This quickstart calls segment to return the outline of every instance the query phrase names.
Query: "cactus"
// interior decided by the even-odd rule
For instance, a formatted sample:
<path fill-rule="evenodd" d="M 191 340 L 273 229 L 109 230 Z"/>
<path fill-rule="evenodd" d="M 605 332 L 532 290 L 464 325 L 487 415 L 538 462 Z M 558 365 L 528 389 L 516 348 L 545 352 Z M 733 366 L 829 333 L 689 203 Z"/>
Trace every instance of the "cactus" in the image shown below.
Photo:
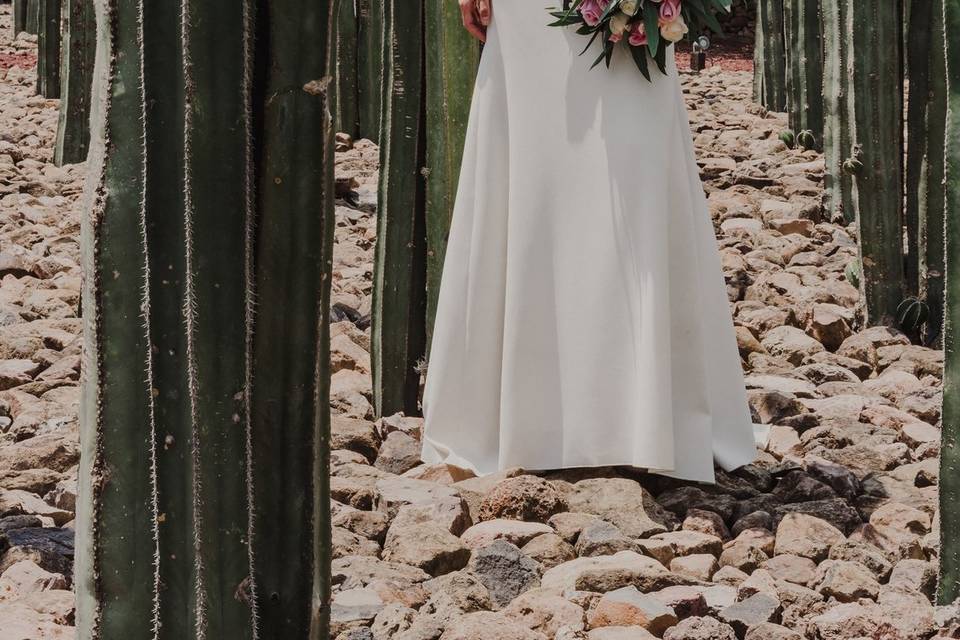
<path fill-rule="evenodd" d="M 851 119 L 852 153 L 844 167 L 854 175 L 853 199 L 859 231 L 862 272 L 862 290 L 868 324 L 894 325 L 898 305 L 905 298 L 904 255 L 902 239 L 902 148 L 902 76 L 900 68 L 901 7 L 899 2 L 867 3 L 851 1 L 847 4 L 848 16 L 844 31 L 851 63 L 848 78 L 848 108 Z"/>
<path fill-rule="evenodd" d="M 35 35 L 39 35 L 39 16 L 40 2 L 43 0 L 25 0 L 26 4 L 25 15 L 25 31 L 30 34 Z"/>
<path fill-rule="evenodd" d="M 336 130 L 355 136 L 359 134 L 357 46 L 358 20 L 355 9 L 355 2 L 339 2 L 337 22 L 336 47 Z"/>
<path fill-rule="evenodd" d="M 786 81 L 787 108 L 790 127 L 795 131 L 810 130 L 816 138 L 820 140 L 823 129 L 822 67 L 821 35 L 819 5 L 820 0 L 783 0 L 787 67 Z"/>
<path fill-rule="evenodd" d="M 379 142 L 381 114 L 381 103 L 383 96 L 383 64 L 384 36 L 383 23 L 385 2 L 381 0 L 356 0 L 358 26 L 357 27 L 357 93 L 358 115 L 358 135 Z"/>
<path fill-rule="evenodd" d="M 784 14 L 783 10 L 784 0 L 756 0 L 756 38 L 754 54 L 754 100 L 771 111 L 784 111 L 787 106 L 786 81 L 786 55 L 784 39 Z"/>
<path fill-rule="evenodd" d="M 46 98 L 60 98 L 61 30 L 61 0 L 37 0 L 38 8 L 38 27 L 37 93 Z"/>
<path fill-rule="evenodd" d="M 925 132 L 926 149 L 922 161 L 918 205 L 918 226 L 919 294 L 931 310 L 926 329 L 925 342 L 931 344 L 936 341 L 942 329 L 944 296 L 944 169 L 947 95 L 943 19 L 943 0 L 930 0 L 933 9 L 930 29 L 929 86 L 930 91 L 925 116 Z"/>
<path fill-rule="evenodd" d="M 427 132 L 426 165 L 427 169 L 425 214 L 426 218 L 427 263 L 426 282 L 427 298 L 426 321 L 426 344 L 429 350 L 437 304 L 447 239 L 459 178 L 459 171 L 480 50 L 475 40 L 462 28 L 459 6 L 445 0 L 428 0 L 426 4 L 426 122 Z"/>
<path fill-rule="evenodd" d="M 821 12 L 824 42 L 823 98 L 824 110 L 824 123 L 823 144 L 826 168 L 824 185 L 825 193 L 824 207 L 831 219 L 853 222 L 855 212 L 852 200 L 852 180 L 849 173 L 843 170 L 844 161 L 849 158 L 852 145 L 850 137 L 850 119 L 847 101 L 848 87 L 849 44 L 843 35 L 848 14 L 847 5 L 852 0 L 821 0 Z"/>
<path fill-rule="evenodd" d="M 95 47 L 96 26 L 92 0 L 64 0 L 63 8 L 64 18 L 59 118 L 55 151 L 55 161 L 57 165 L 78 163 L 86 159 L 89 142 L 90 90 L 92 84 Z"/>
<path fill-rule="evenodd" d="M 796 135 L 792 130 L 784 130 L 779 136 L 779 140 L 783 142 L 788 148 L 793 149 L 796 145 L 797 140 Z"/>
<path fill-rule="evenodd" d="M 945 191 L 946 209 L 945 221 L 946 267 L 946 304 L 944 332 L 945 361 L 942 416 L 942 435 L 939 484 L 940 526 L 941 537 L 939 554 L 940 572 L 937 598 L 938 604 L 949 605 L 960 596 L 960 543 L 955 532 L 960 531 L 960 476 L 957 472 L 960 467 L 960 285 L 960 260 L 952 259 L 960 255 L 960 133 L 960 43 L 955 36 L 960 26 L 960 3 L 956 0 L 942 0 L 945 38 L 947 104 L 946 137 L 953 142 L 945 145 Z"/>
<path fill-rule="evenodd" d="M 424 214 L 425 112 L 421 93 L 423 61 L 423 3 L 400 6 L 400 0 L 388 0 L 383 3 L 384 19 L 384 70 L 380 156 L 380 175 L 371 335 L 371 350 L 374 408 L 378 416 L 404 411 L 411 415 L 417 414 L 420 377 L 417 365 L 425 350 L 425 218 Z"/>
<path fill-rule="evenodd" d="M 804 130 L 797 134 L 796 139 L 797 143 L 805 150 L 810 150 L 815 148 L 817 144 L 817 139 L 813 131 L 809 130 Z"/>
<path fill-rule="evenodd" d="M 98 29 L 93 91 L 87 213 L 82 217 L 84 337 L 85 349 L 81 404 L 81 462 L 76 531 L 77 638 L 177 639 L 190 638 L 327 638 L 329 534 L 326 447 L 329 439 L 327 330 L 333 226 L 332 130 L 327 97 L 332 5 L 316 0 L 279 0 L 255 5 L 251 0 L 183 0 L 182 5 L 94 0 Z"/>
<path fill-rule="evenodd" d="M 14 39 L 20 33 L 26 31 L 27 25 L 28 0 L 13 0 L 13 33 Z"/>

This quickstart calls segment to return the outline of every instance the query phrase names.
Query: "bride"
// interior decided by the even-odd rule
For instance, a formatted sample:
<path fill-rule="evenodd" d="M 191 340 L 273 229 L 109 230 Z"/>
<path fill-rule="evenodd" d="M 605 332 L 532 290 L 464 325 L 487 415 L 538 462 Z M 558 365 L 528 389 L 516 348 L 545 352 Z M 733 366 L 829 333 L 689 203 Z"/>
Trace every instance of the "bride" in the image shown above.
<path fill-rule="evenodd" d="M 465 27 L 485 44 L 474 93 L 458 191 L 447 248 L 423 400 L 424 417 L 423 461 L 451 463 L 483 475 L 516 465 L 530 470 L 626 465 L 689 480 L 714 482 L 714 460 L 727 471 L 755 460 L 756 447 L 716 239 L 702 190 L 672 51 L 667 56 L 667 76 L 650 64 L 652 83 L 645 80 L 623 47 L 616 47 L 610 67 L 589 68 L 597 53 L 579 55 L 586 41 L 569 28 L 550 28 L 545 3 L 533 0 L 460 0 Z"/>

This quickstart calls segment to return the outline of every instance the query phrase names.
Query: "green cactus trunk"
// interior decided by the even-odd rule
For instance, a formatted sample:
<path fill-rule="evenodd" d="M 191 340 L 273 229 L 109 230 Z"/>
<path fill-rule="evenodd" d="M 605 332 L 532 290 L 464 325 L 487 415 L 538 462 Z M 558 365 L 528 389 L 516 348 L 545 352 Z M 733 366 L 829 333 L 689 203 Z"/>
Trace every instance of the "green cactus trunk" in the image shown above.
<path fill-rule="evenodd" d="M 92 104 L 88 214 L 83 216 L 85 369 L 81 407 L 81 463 L 77 521 L 77 626 L 80 639 L 326 638 L 329 543 L 327 447 L 329 429 L 327 328 L 333 227 L 332 130 L 327 97 L 332 5 L 315 1 L 188 0 L 167 4 L 94 0 L 98 28 Z"/>
<path fill-rule="evenodd" d="M 381 105 L 383 97 L 383 67 L 384 33 L 383 26 L 385 1 L 381 0 L 356 0 L 358 26 L 357 27 L 357 87 L 358 135 L 376 142 L 379 141 L 381 118 Z"/>
<path fill-rule="evenodd" d="M 946 200 L 945 240 L 946 244 L 946 305 L 944 337 L 945 365 L 943 392 L 942 435 L 939 487 L 940 505 L 940 572 L 937 599 L 939 604 L 948 605 L 960 596 L 960 538 L 956 535 L 960 528 L 960 419 L 960 260 L 956 259 L 960 254 L 960 41 L 956 36 L 960 27 L 960 0 L 943 0 L 948 102 L 946 127 L 947 135 L 945 172 Z"/>
<path fill-rule="evenodd" d="M 823 86 L 824 122 L 824 152 L 826 168 L 825 179 L 825 208 L 831 219 L 853 222 L 855 211 L 852 199 L 852 176 L 843 171 L 843 164 L 851 156 L 850 119 L 847 101 L 848 87 L 849 44 L 843 35 L 847 14 L 847 5 L 852 0 L 821 0 L 821 12 L 823 28 L 824 56 Z"/>
<path fill-rule="evenodd" d="M 374 407 L 378 417 L 402 411 L 410 415 L 417 415 L 420 377 L 418 363 L 425 351 L 425 183 L 424 179 L 425 147 L 423 60 L 423 3 L 400 4 L 400 0 L 388 0 L 383 3 L 384 17 L 384 69 L 376 253 L 375 257 L 371 337 L 371 349 Z"/>
<path fill-rule="evenodd" d="M 96 45 L 96 24 L 92 0 L 64 0 L 63 9 L 64 17 L 59 118 L 55 151 L 55 161 L 58 166 L 81 162 L 86 159 L 89 143 L 90 94 L 93 77 L 93 70 Z"/>
<path fill-rule="evenodd" d="M 46 98 L 60 98 L 61 32 L 61 0 L 38 0 L 38 21 L 39 28 L 38 39 L 37 86 L 37 93 Z"/>
<path fill-rule="evenodd" d="M 845 34 L 850 46 L 851 72 L 849 76 L 848 108 L 852 119 L 853 162 L 849 165 L 855 173 L 853 194 L 860 238 L 861 286 L 868 324 L 895 325 L 896 309 L 905 297 L 904 252 L 902 239 L 903 219 L 902 215 L 903 195 L 902 158 L 903 154 L 901 46 L 902 36 L 901 28 L 902 8 L 900 2 L 866 3 L 853 1 L 849 3 Z"/>
<path fill-rule="evenodd" d="M 426 343 L 428 350 L 432 336 L 447 240 L 459 178 L 459 172 L 480 51 L 478 44 L 461 25 L 461 15 L 458 5 L 444 0 L 427 0 L 426 5 L 426 76 L 427 90 L 426 113 L 427 140 L 426 155 L 426 219 L 427 263 L 426 284 L 427 298 L 426 321 Z"/>
<path fill-rule="evenodd" d="M 754 100 L 768 109 L 774 111 L 785 111 L 787 106 L 786 69 L 786 55 L 784 39 L 784 0 L 756 0 L 756 35 L 754 55 Z"/>
<path fill-rule="evenodd" d="M 337 22 L 338 26 L 336 38 L 336 129 L 355 137 L 359 135 L 358 90 L 358 50 L 357 45 L 358 23 L 354 1 L 339 2 Z"/>
<path fill-rule="evenodd" d="M 39 35 L 39 18 L 40 2 L 43 0 L 26 0 L 26 18 L 25 31 L 30 34 L 35 35 Z"/>
<path fill-rule="evenodd" d="M 787 67 L 786 78 L 787 107 L 790 127 L 797 133 L 808 131 L 814 135 L 816 148 L 822 148 L 823 120 L 823 100 L 822 95 L 823 71 L 819 0 L 784 0 L 784 18 Z"/>
<path fill-rule="evenodd" d="M 943 0 L 930 0 L 932 7 L 932 16 L 930 29 L 929 84 L 929 98 L 926 109 L 925 120 L 926 149 L 921 168 L 918 213 L 919 292 L 921 299 L 927 303 L 929 313 L 925 335 L 927 343 L 935 343 L 941 335 L 944 304 L 944 219 L 945 199 L 944 170 L 947 106 L 947 92 L 943 13 Z"/>
<path fill-rule="evenodd" d="M 14 39 L 20 33 L 26 31 L 27 26 L 28 0 L 13 0 L 13 31 Z"/>

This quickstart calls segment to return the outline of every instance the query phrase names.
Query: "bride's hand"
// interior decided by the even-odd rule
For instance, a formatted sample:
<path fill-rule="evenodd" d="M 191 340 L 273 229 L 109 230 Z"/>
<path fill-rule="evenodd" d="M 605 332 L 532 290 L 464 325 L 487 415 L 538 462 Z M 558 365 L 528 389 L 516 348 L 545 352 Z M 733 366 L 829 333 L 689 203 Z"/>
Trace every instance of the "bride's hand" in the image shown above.
<path fill-rule="evenodd" d="M 469 33 L 481 41 L 485 41 L 487 27 L 490 23 L 491 9 L 492 0 L 459 0 L 463 24 Z"/>

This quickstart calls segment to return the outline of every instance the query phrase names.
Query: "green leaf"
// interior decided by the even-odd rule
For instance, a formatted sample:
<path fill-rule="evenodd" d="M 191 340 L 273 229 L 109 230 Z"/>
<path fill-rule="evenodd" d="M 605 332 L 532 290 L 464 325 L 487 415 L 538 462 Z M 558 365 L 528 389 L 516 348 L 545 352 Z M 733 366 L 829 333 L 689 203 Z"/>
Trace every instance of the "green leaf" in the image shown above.
<path fill-rule="evenodd" d="M 607 54 L 606 53 L 606 49 L 604 49 L 591 65 L 590 69 L 592 69 L 597 66 L 600 62 L 604 60 Z"/>
<path fill-rule="evenodd" d="M 596 30 L 593 34 L 589 41 L 582 51 L 581 51 L 579 55 L 583 55 L 591 46 L 601 32 L 600 30 Z"/>
<path fill-rule="evenodd" d="M 632 46 L 628 44 L 630 50 L 633 58 L 638 68 L 647 81 L 651 81 L 648 65 L 647 51 L 645 46 Z"/>
<path fill-rule="evenodd" d="M 659 49 L 657 53 L 654 57 L 654 61 L 661 72 L 665 75 L 667 74 L 666 67 L 666 58 L 668 46 L 664 45 Z"/>
<path fill-rule="evenodd" d="M 650 55 L 655 57 L 659 48 L 660 41 L 659 24 L 659 13 L 658 4 L 651 2 L 646 2 L 644 8 L 644 23 L 648 42 L 647 46 L 650 52 Z"/>
<path fill-rule="evenodd" d="M 699 17 L 706 26 L 716 33 L 722 33 L 722 28 L 716 18 L 711 11 L 705 9 L 696 2 L 687 3 Z"/>

